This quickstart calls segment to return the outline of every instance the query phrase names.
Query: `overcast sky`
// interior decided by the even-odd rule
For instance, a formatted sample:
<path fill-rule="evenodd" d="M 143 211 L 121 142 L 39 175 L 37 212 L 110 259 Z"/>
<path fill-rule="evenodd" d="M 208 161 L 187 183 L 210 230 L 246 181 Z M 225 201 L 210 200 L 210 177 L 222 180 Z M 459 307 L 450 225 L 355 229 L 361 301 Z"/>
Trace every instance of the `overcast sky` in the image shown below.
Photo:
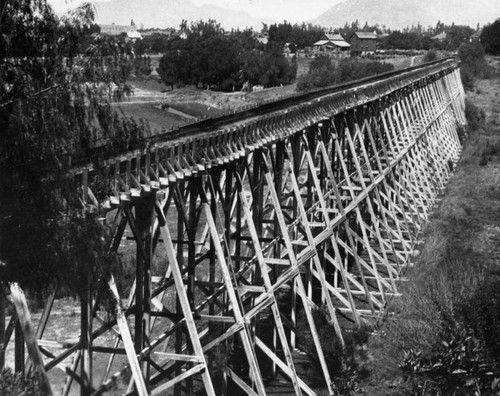
<path fill-rule="evenodd" d="M 293 22 L 309 20 L 315 18 L 334 5 L 343 0 L 192 0 L 196 5 L 208 4 L 212 4 L 228 8 L 245 10 L 250 15 L 262 17 L 265 16 L 279 21 L 286 20 Z M 48 0 L 57 12 L 61 12 L 82 2 L 82 0 Z M 107 0 L 97 0 L 101 2 Z M 141 0 L 138 0 L 139 5 Z"/>

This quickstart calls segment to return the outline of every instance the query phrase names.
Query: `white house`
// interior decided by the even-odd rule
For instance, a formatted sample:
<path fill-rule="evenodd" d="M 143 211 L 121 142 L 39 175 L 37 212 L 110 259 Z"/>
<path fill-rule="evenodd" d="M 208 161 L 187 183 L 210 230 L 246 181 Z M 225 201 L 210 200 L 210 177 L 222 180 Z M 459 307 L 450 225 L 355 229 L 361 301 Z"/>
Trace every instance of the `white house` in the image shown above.
<path fill-rule="evenodd" d="M 350 44 L 345 41 L 343 37 L 339 34 L 325 34 L 321 39 L 313 44 L 313 50 L 316 52 L 323 52 L 340 56 L 349 54 Z"/>

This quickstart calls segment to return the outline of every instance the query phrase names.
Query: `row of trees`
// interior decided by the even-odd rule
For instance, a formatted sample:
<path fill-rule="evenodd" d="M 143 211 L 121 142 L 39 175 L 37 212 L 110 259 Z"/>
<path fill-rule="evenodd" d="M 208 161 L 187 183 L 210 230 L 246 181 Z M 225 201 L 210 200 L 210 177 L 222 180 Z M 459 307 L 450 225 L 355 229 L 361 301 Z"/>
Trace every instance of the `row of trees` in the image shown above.
<path fill-rule="evenodd" d="M 443 26 L 442 29 L 439 33 L 445 32 L 446 36 L 443 40 L 432 39 L 430 34 L 426 33 L 420 33 L 417 31 L 409 31 L 405 32 L 397 31 L 392 32 L 381 40 L 380 48 L 385 49 L 399 49 L 408 50 L 412 49 L 417 50 L 429 50 L 434 49 L 439 50 L 456 51 L 461 44 L 469 41 L 476 31 L 468 26 L 453 25 L 449 26 Z"/>
<path fill-rule="evenodd" d="M 268 29 L 266 25 L 264 30 L 268 35 L 269 40 L 267 46 L 267 50 L 270 51 L 276 49 L 281 51 L 285 43 L 293 43 L 298 49 L 302 49 L 308 46 L 310 46 L 324 35 L 324 29 L 320 26 L 304 23 L 300 24 L 292 24 L 286 21 L 282 23 L 270 25 Z"/>
<path fill-rule="evenodd" d="M 237 34 L 225 35 L 219 24 L 212 20 L 206 22 L 200 21 L 191 24 L 187 29 L 188 38 L 177 43 L 178 47 L 169 49 L 160 60 L 158 72 L 163 82 L 169 86 L 191 84 L 207 88 L 229 91 L 240 89 L 246 83 L 268 87 L 292 82 L 296 73 L 296 68 L 294 63 L 281 56 L 282 46 L 279 52 L 275 51 L 260 51 L 253 47 L 255 42 L 250 31 L 238 32 Z"/>
<path fill-rule="evenodd" d="M 180 38 L 179 35 L 171 36 L 159 33 L 154 33 L 141 39 L 135 43 L 135 53 L 140 55 L 148 53 L 164 53 L 169 51 L 190 48 L 191 46 L 189 41 L 197 39 L 200 31 L 204 31 L 204 35 L 207 29 L 212 34 L 229 36 L 236 40 L 246 49 L 254 49 L 259 51 L 274 52 L 282 52 L 284 43 L 292 43 L 299 49 L 309 46 L 320 39 L 324 32 L 323 28 L 319 26 L 304 23 L 300 24 L 293 24 L 286 22 L 269 25 L 264 24 L 260 34 L 268 36 L 268 44 L 263 44 L 256 39 L 257 33 L 251 29 L 226 31 L 221 28 L 219 24 L 214 21 L 210 21 L 206 23 L 201 21 L 195 22 L 190 25 L 184 20 L 180 27 L 181 31 L 187 34 L 187 41 Z"/>

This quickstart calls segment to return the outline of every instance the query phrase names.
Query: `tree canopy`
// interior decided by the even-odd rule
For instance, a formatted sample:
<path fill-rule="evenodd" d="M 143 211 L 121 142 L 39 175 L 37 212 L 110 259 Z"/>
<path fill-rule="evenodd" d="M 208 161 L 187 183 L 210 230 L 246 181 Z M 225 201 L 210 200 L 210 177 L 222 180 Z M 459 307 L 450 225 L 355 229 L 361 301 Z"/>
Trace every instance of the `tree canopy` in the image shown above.
<path fill-rule="evenodd" d="M 78 292 L 79 275 L 88 270 L 104 270 L 103 262 L 109 262 L 105 237 L 106 232 L 96 218 L 86 216 L 77 188 L 66 172 L 76 161 L 98 159 L 91 157 L 93 150 L 105 139 L 124 149 L 136 142 L 143 129 L 141 125 L 115 113 L 109 102 L 123 98 L 128 92 L 126 80 L 131 68 L 131 48 L 108 37 L 91 37 L 95 9 L 90 4 L 84 4 L 65 16 L 58 18 L 45 0 L 2 0 L 0 4 L 0 133 L 0 262 L 0 279 L 20 282 L 35 289 L 40 289 L 59 281 Z M 107 192 L 103 182 L 103 193 Z"/>
<path fill-rule="evenodd" d="M 290 83 L 294 79 L 296 70 L 293 64 L 282 56 L 283 46 L 279 52 L 262 51 L 258 50 L 259 45 L 253 36 L 251 30 L 239 31 L 233 31 L 230 35 L 226 35 L 224 31 L 216 21 L 210 20 L 208 22 L 198 21 L 188 26 L 186 22 L 183 27 L 187 33 L 187 39 L 171 41 L 170 48 L 160 60 L 158 72 L 164 84 L 172 86 L 178 84 L 184 85 L 189 84 L 225 91 L 229 91 L 242 88 L 244 84 L 271 86 Z"/>
<path fill-rule="evenodd" d="M 485 26 L 482 31 L 480 37 L 481 42 L 484 46 L 485 52 L 492 55 L 496 55 L 500 54 L 500 17 L 491 24 Z"/>

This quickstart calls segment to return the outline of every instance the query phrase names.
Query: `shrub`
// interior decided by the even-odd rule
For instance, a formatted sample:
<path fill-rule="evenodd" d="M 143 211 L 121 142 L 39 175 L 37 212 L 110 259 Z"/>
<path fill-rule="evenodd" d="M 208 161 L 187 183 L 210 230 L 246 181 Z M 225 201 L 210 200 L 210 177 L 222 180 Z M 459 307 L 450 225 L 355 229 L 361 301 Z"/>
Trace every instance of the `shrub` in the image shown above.
<path fill-rule="evenodd" d="M 454 245 L 450 239 L 445 246 L 429 247 L 429 254 L 435 257 L 435 261 L 426 261 L 426 267 L 405 293 L 398 317 L 389 330 L 393 342 L 404 352 L 399 366 L 404 374 L 407 381 L 412 384 L 415 393 L 426 394 L 492 394 L 492 386 L 496 390 L 500 376 L 500 319 L 500 277 L 494 275 L 482 264 L 472 261 L 477 258 L 477 254 L 472 257 L 473 252 L 458 248 L 450 249 Z M 458 219 L 453 221 L 449 218 L 448 227 L 458 233 L 465 229 L 467 220 Z"/>
<path fill-rule="evenodd" d="M 470 100 L 466 98 L 465 103 L 465 114 L 469 129 L 472 130 L 476 130 L 484 126 L 485 118 L 485 114 L 483 110 L 478 107 Z"/>
<path fill-rule="evenodd" d="M 411 349 L 404 352 L 403 363 L 399 366 L 413 381 L 416 389 L 428 391 L 421 394 L 444 394 L 457 394 L 487 394 L 498 389 L 498 380 L 500 373 L 498 365 L 490 355 L 483 342 L 476 337 L 473 332 L 462 326 L 455 327 L 457 323 L 453 323 L 451 327 L 444 327 L 440 340 L 433 347 L 432 352 L 426 355 Z"/>
<path fill-rule="evenodd" d="M 25 378 L 21 373 L 14 373 L 9 369 L 4 369 L 0 374 L 0 395 L 6 395 L 41 396 L 50 394 L 44 390 L 43 381 L 40 374 L 37 372 L 30 376 Z"/>
<path fill-rule="evenodd" d="M 315 57 L 312 61 L 309 67 L 309 71 L 310 73 L 316 70 L 329 70 L 333 68 L 333 65 L 330 57 L 325 55 L 322 55 Z"/>
<path fill-rule="evenodd" d="M 470 43 L 461 44 L 458 50 L 458 55 L 461 61 L 461 75 L 464 88 L 469 91 L 472 91 L 474 87 L 475 78 L 491 78 L 493 74 L 493 70 L 486 62 L 484 49 L 481 43 L 475 42 Z"/>
<path fill-rule="evenodd" d="M 360 364 L 367 360 L 366 346 L 371 330 L 367 325 L 360 328 L 349 331 L 344 331 L 343 335 L 346 348 L 342 348 L 340 341 L 336 334 L 333 326 L 329 321 L 326 309 L 317 309 L 313 311 L 313 315 L 321 345 L 329 371 L 340 395 L 345 395 L 356 394 L 359 388 L 359 380 L 368 374 Z M 317 356 L 312 336 L 306 322 L 304 315 L 300 316 L 297 324 L 299 337 L 298 342 L 302 350 L 306 352 L 318 370 L 322 370 Z"/>
<path fill-rule="evenodd" d="M 376 61 L 360 59 L 344 59 L 339 61 L 337 67 L 333 66 L 330 59 L 324 56 L 316 57 L 311 64 L 308 74 L 301 76 L 297 82 L 297 91 L 304 91 L 359 79 L 390 71 L 395 68 L 392 64 Z"/>
<path fill-rule="evenodd" d="M 369 61 L 359 60 L 355 58 L 350 58 L 348 59 L 344 59 L 339 62 L 337 81 L 340 82 L 345 82 L 359 79 L 387 72 L 394 70 L 394 66 L 388 63 L 376 61 Z"/>
<path fill-rule="evenodd" d="M 429 50 L 431 51 L 427 51 L 423 58 L 423 62 L 425 63 L 434 61 L 438 59 L 438 54 L 436 50 Z"/>

